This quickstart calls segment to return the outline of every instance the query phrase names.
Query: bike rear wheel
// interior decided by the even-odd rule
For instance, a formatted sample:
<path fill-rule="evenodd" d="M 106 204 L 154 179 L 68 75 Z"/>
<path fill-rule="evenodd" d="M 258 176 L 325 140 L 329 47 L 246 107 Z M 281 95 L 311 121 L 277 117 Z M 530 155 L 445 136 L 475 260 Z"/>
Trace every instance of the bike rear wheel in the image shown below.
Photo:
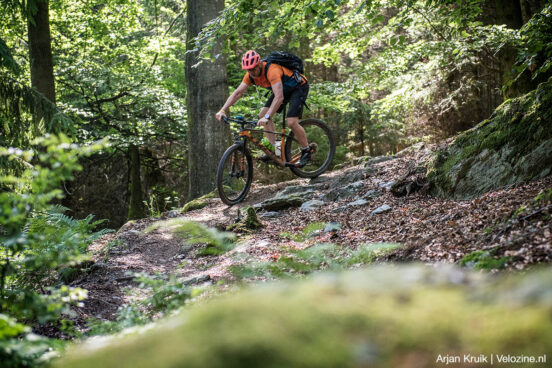
<path fill-rule="evenodd" d="M 252 159 L 249 151 L 242 145 L 238 144 L 234 144 L 225 151 L 219 163 L 216 180 L 219 196 L 224 203 L 229 205 L 233 205 L 243 201 L 249 190 L 252 181 L 253 171 Z"/>
<path fill-rule="evenodd" d="M 306 119 L 298 123 L 304 128 L 309 144 L 313 151 L 311 160 L 303 168 L 295 167 L 290 167 L 290 170 L 296 175 L 303 178 L 314 178 L 325 172 L 331 164 L 335 153 L 335 142 L 331 131 L 323 121 L 316 119 Z M 294 133 L 291 132 L 285 143 L 285 153 L 286 161 L 293 163 L 297 161 L 301 154 L 301 146 L 298 141 L 294 137 Z"/>

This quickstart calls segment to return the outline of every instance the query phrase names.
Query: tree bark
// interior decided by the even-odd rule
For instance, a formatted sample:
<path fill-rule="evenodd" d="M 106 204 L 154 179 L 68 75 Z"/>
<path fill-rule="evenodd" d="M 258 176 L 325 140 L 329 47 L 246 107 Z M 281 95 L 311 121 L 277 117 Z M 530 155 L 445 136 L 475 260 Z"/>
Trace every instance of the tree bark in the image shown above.
<path fill-rule="evenodd" d="M 218 163 L 229 142 L 229 130 L 226 125 L 218 122 L 215 118 L 215 114 L 223 105 L 228 95 L 228 88 L 226 80 L 226 61 L 221 52 L 223 42 L 219 39 L 211 55 L 221 54 L 215 61 L 203 61 L 198 66 L 194 67 L 199 61 L 197 53 L 189 51 L 195 49 L 194 39 L 206 23 L 216 17 L 224 7 L 224 0 L 188 0 L 187 5 L 187 41 L 186 68 L 186 83 L 187 93 L 186 97 L 188 114 L 189 174 L 189 186 L 188 199 L 192 199 L 214 190 L 216 185 L 215 180 Z"/>
<path fill-rule="evenodd" d="M 129 186 L 130 194 L 128 216 L 128 220 L 139 219 L 145 217 L 140 170 L 140 155 L 138 147 L 134 145 L 130 145 L 128 149 L 129 163 L 129 171 L 130 181 Z"/>
<path fill-rule="evenodd" d="M 53 63 L 51 47 L 51 39 L 49 23 L 49 0 L 36 0 L 35 3 L 37 9 L 35 14 L 28 19 L 28 29 L 29 47 L 31 82 L 32 87 L 36 89 L 55 104 L 55 83 L 53 69 Z"/>

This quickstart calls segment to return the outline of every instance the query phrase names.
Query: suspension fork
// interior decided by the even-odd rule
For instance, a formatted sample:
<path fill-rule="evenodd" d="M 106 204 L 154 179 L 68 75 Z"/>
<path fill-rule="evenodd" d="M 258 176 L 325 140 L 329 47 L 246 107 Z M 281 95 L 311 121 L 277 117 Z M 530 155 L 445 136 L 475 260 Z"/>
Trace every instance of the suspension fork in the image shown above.
<path fill-rule="evenodd" d="M 242 174 L 245 170 L 245 164 L 246 146 L 246 140 L 244 139 L 242 143 L 242 152 L 240 166 L 240 171 Z"/>
<path fill-rule="evenodd" d="M 241 145 L 242 150 L 242 154 L 240 159 L 237 163 L 236 160 L 236 150 L 232 156 L 232 171 L 231 169 L 232 174 L 234 174 L 238 177 L 239 177 L 244 173 L 245 169 L 245 165 L 246 145 L 246 140 L 244 139 L 238 143 L 242 144 Z M 237 174 L 236 171 L 235 173 L 236 168 L 236 164 L 237 165 L 239 166 Z"/>

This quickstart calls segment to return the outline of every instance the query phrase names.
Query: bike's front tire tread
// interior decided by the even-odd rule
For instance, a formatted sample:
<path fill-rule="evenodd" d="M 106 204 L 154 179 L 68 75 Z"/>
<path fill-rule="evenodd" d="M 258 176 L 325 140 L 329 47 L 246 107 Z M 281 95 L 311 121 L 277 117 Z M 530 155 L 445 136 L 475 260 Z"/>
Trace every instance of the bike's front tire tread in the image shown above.
<path fill-rule="evenodd" d="M 322 120 L 310 118 L 300 121 L 299 123 L 302 127 L 313 126 L 317 126 L 323 130 L 328 138 L 329 143 L 330 147 L 330 151 L 328 156 L 326 160 L 317 170 L 310 172 L 305 171 L 301 168 L 291 166 L 290 169 L 294 174 L 302 178 L 315 178 L 321 175 L 328 169 L 332 162 L 335 154 L 335 148 L 336 150 L 335 142 L 333 135 L 329 127 Z M 291 132 L 285 144 L 285 151 L 286 161 L 291 161 L 291 145 L 293 141 L 295 133 Z"/>
<path fill-rule="evenodd" d="M 220 161 L 218 166 L 216 179 L 219 196 L 224 203 L 230 206 L 234 205 L 243 201 L 246 196 L 247 195 L 251 185 L 253 176 L 253 167 L 252 158 L 250 152 L 246 149 L 240 144 L 234 144 L 227 149 L 224 153 Z M 231 155 L 233 155 L 236 150 L 238 150 L 245 154 L 247 169 L 247 177 L 245 186 L 238 196 L 237 198 L 229 198 L 224 190 L 224 185 L 223 181 L 224 169 L 226 160 L 231 159 Z"/>

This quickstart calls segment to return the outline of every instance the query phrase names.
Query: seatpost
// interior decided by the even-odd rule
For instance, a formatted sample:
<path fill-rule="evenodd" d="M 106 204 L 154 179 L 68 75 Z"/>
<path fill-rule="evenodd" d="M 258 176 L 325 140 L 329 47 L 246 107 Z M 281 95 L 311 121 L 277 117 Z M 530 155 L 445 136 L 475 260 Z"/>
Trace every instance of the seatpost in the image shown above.
<path fill-rule="evenodd" d="M 286 109 L 287 105 L 288 104 L 284 103 L 283 110 L 282 119 L 283 117 L 283 124 L 282 126 L 285 131 L 286 125 L 285 126 L 286 121 L 285 119 L 286 117 Z"/>

